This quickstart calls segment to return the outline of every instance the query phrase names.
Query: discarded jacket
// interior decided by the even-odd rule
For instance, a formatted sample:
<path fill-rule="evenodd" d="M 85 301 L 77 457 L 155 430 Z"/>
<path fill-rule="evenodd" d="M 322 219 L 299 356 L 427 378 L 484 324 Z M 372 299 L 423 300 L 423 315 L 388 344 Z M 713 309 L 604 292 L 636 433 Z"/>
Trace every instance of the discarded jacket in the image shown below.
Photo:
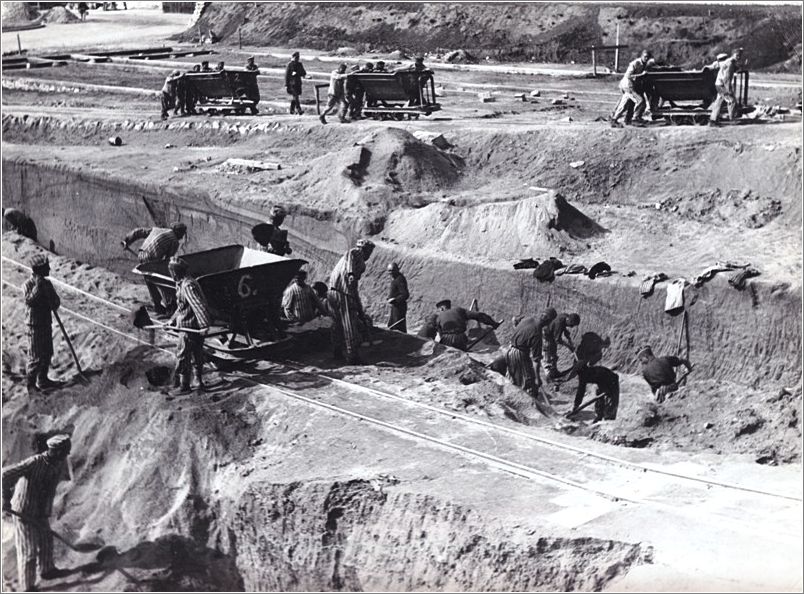
<path fill-rule="evenodd" d="M 611 266 L 605 262 L 598 262 L 591 267 L 587 275 L 590 279 L 594 279 L 599 276 L 609 276 L 611 272 Z"/>
<path fill-rule="evenodd" d="M 654 287 L 656 283 L 662 282 L 668 279 L 668 277 L 665 273 L 661 272 L 648 276 L 644 277 L 640 286 L 640 292 L 643 298 L 647 298 L 653 294 Z"/>
<path fill-rule="evenodd" d="M 682 278 L 678 278 L 669 284 L 667 288 L 667 294 L 665 304 L 665 312 L 672 316 L 682 313 L 684 309 L 684 297 L 683 292 L 687 281 Z"/>
<path fill-rule="evenodd" d="M 716 264 L 707 268 L 693 279 L 693 285 L 696 287 L 700 287 L 707 281 L 711 280 L 718 272 L 742 269 L 747 269 L 750 265 L 749 263 L 743 264 L 738 264 L 728 261 L 724 262 L 718 261 Z"/>
<path fill-rule="evenodd" d="M 745 287 L 747 279 L 762 274 L 757 269 L 749 266 L 747 268 L 740 270 L 730 277 L 728 281 L 733 287 L 739 290 L 743 290 Z"/>
<path fill-rule="evenodd" d="M 513 264 L 513 268 L 518 270 L 521 269 L 534 269 L 538 267 L 539 263 L 538 261 L 531 258 L 522 259 L 518 262 Z"/>

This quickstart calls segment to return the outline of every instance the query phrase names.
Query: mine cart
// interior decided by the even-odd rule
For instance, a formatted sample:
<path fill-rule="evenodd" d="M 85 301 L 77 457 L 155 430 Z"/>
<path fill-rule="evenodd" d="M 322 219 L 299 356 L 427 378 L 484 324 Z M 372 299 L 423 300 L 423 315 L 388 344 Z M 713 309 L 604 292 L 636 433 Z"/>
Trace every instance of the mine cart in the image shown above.
<path fill-rule="evenodd" d="M 650 104 L 652 114 L 664 117 L 669 123 L 678 124 L 706 123 L 710 117 L 708 109 L 717 96 L 715 85 L 717 70 L 707 67 L 697 71 L 684 71 L 674 68 L 665 68 L 647 71 L 644 81 L 644 89 Z M 740 114 L 750 110 L 748 103 L 749 72 L 743 70 L 736 73 L 735 97 L 738 103 L 736 113 Z"/>
<path fill-rule="evenodd" d="M 279 313 L 283 291 L 306 261 L 301 259 L 291 259 L 237 245 L 223 247 L 181 256 L 188 264 L 188 274 L 197 280 L 206 298 L 213 321 L 213 326 L 208 333 L 205 342 L 205 350 L 215 362 L 265 358 L 288 347 L 291 338 L 279 338 Z M 138 265 L 133 271 L 143 276 L 146 282 L 158 286 L 175 304 L 175 284 L 168 270 L 168 262 L 163 260 Z"/>
<path fill-rule="evenodd" d="M 349 74 L 347 78 L 357 83 L 364 91 L 362 111 L 364 115 L 378 119 L 406 119 L 417 118 L 421 115 L 428 116 L 442 107 L 436 101 L 433 72 L 428 69 L 418 71 L 411 69 L 392 72 L 360 72 Z M 316 104 L 318 113 L 321 114 L 319 91 L 329 85 L 316 85 Z"/>
<path fill-rule="evenodd" d="M 219 71 L 205 72 L 192 72 L 185 74 L 185 78 L 198 98 L 195 108 L 199 111 L 205 111 L 210 114 L 223 113 L 229 113 L 244 114 L 248 108 L 252 114 L 256 114 L 260 96 L 257 80 L 257 72 L 236 68 Z"/>

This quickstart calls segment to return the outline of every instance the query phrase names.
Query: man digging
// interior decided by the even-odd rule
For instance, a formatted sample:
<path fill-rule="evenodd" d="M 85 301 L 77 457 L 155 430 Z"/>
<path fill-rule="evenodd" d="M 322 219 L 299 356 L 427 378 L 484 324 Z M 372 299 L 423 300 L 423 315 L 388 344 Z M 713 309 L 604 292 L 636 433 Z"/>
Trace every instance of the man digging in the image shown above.
<path fill-rule="evenodd" d="M 23 285 L 24 299 L 28 312 L 29 358 L 27 368 L 27 384 L 28 390 L 44 390 L 60 387 L 60 383 L 49 379 L 48 374 L 53 354 L 52 321 L 52 313 L 60 308 L 60 299 L 52 284 L 47 278 L 50 272 L 49 260 L 45 254 L 38 254 L 31 259 L 32 276 Z"/>
<path fill-rule="evenodd" d="M 53 536 L 50 530 L 49 521 L 58 484 L 66 474 L 65 461 L 71 450 L 71 443 L 69 435 L 61 434 L 47 439 L 47 450 L 43 453 L 35 455 L 2 470 L 2 506 L 4 516 L 13 516 L 20 591 L 35 591 L 37 564 L 41 579 L 53 579 L 67 574 L 55 567 L 53 557 Z"/>
<path fill-rule="evenodd" d="M 508 378 L 516 385 L 526 391 L 535 399 L 542 384 L 540 374 L 540 364 L 542 353 L 542 337 L 543 329 L 556 319 L 557 313 L 554 308 L 547 308 L 540 317 L 525 317 L 517 324 L 511 338 L 511 343 L 504 355 Z"/>
<path fill-rule="evenodd" d="M 657 402 L 662 403 L 668 395 L 676 391 L 679 387 L 676 380 L 675 367 L 683 365 L 687 368 L 688 372 L 692 370 L 690 362 L 686 359 L 671 356 L 655 357 L 650 346 L 645 346 L 636 354 L 642 364 L 642 373 L 656 398 Z"/>

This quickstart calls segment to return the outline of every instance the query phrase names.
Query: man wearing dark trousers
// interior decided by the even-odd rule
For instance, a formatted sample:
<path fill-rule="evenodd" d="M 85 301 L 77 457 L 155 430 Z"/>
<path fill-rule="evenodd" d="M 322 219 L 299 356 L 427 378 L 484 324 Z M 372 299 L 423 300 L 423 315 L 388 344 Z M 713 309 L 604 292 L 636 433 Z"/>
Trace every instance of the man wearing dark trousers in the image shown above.
<path fill-rule="evenodd" d="M 407 302 L 409 298 L 409 293 L 407 281 L 405 277 L 401 272 L 397 263 L 388 264 L 387 270 L 392 278 L 389 289 L 389 295 L 387 300 L 390 306 L 391 310 L 388 322 L 388 328 L 399 332 L 406 333 Z"/>

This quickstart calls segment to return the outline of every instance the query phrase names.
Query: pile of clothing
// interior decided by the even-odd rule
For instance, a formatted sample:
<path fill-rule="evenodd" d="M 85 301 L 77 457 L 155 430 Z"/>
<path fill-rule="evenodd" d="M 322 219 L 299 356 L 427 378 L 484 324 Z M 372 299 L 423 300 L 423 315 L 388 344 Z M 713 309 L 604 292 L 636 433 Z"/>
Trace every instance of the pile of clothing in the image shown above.
<path fill-rule="evenodd" d="M 515 270 L 526 269 L 534 269 L 533 276 L 541 282 L 552 282 L 556 276 L 571 274 L 582 274 L 587 276 L 591 279 L 608 276 L 614 273 L 608 263 L 601 261 L 588 268 L 580 264 L 576 264 L 564 265 L 562 261 L 555 257 L 551 257 L 541 262 L 532 258 L 523 259 L 512 265 Z M 634 275 L 629 272 L 629 276 Z"/>

